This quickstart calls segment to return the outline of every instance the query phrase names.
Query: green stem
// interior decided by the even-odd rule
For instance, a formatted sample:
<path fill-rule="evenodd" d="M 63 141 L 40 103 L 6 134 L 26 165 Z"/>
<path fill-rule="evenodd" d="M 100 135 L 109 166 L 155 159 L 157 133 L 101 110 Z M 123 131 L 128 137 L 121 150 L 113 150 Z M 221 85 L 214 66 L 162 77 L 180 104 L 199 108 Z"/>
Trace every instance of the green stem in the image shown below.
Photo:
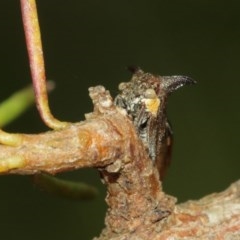
<path fill-rule="evenodd" d="M 4 102 L 0 103 L 0 128 L 8 124 L 18 117 L 20 115 L 28 108 L 34 103 L 34 96 L 32 88 L 32 86 L 29 86 L 15 93 L 6 100 Z"/>

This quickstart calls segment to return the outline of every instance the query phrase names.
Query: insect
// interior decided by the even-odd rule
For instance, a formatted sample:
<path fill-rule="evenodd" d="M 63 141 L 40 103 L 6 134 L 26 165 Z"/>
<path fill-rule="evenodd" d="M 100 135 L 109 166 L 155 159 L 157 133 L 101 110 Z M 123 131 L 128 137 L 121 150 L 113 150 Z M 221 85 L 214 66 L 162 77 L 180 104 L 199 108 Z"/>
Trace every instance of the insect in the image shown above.
<path fill-rule="evenodd" d="M 170 163 L 173 141 L 173 134 L 172 129 L 167 117 L 166 111 L 167 99 L 170 93 L 187 84 L 195 84 L 194 80 L 186 76 L 157 76 L 144 72 L 139 68 L 129 68 L 133 73 L 132 79 L 128 82 L 120 83 L 119 88 L 120 92 L 114 100 L 116 105 L 126 110 L 128 115 L 132 119 L 138 135 L 143 142 L 150 157 L 159 171 L 160 176 L 160 180 L 162 180 L 165 174 L 167 168 Z"/>

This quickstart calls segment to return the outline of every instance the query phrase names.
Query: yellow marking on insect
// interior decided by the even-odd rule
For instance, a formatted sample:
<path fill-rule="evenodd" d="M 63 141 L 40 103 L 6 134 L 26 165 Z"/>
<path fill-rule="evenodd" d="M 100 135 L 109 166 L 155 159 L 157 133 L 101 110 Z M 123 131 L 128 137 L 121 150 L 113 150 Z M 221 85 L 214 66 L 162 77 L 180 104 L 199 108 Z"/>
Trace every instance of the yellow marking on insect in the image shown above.
<path fill-rule="evenodd" d="M 158 109 L 160 105 L 160 100 L 153 89 L 147 89 L 145 93 L 145 97 L 142 101 L 145 103 L 146 109 L 146 110 L 152 114 L 152 115 L 157 116 Z"/>
<path fill-rule="evenodd" d="M 148 112 L 152 113 L 152 115 L 156 116 L 157 114 L 160 103 L 160 101 L 157 97 L 156 99 L 144 99 L 144 103 L 145 101 L 146 108 Z"/>
<path fill-rule="evenodd" d="M 3 158 L 5 159 L 0 159 L 0 172 L 6 172 L 10 170 L 23 167 L 25 164 L 25 159 L 23 157 L 19 156 L 12 156 L 14 157 Z"/>

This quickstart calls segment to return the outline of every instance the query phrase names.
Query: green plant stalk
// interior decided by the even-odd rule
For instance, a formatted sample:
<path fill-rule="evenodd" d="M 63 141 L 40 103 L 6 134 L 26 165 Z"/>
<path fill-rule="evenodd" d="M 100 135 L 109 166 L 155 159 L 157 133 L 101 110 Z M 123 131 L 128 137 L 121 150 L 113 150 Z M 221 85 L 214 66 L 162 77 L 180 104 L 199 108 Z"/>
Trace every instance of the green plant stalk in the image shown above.
<path fill-rule="evenodd" d="M 33 105 L 34 101 L 34 96 L 33 91 L 31 86 L 29 86 L 15 93 L 6 100 L 4 102 L 0 103 L 0 126 L 1 128 L 10 123 L 18 117 L 31 106 Z"/>
<path fill-rule="evenodd" d="M 42 45 L 40 28 L 38 18 L 37 8 L 35 0 L 20 0 L 21 9 L 22 15 L 23 26 L 26 40 L 26 45 L 29 58 L 30 70 L 32 78 L 33 86 L 36 98 L 36 105 L 43 121 L 47 126 L 53 129 L 61 129 L 67 127 L 68 123 L 60 121 L 53 116 L 49 107 L 48 100 L 45 71 L 44 60 Z"/>

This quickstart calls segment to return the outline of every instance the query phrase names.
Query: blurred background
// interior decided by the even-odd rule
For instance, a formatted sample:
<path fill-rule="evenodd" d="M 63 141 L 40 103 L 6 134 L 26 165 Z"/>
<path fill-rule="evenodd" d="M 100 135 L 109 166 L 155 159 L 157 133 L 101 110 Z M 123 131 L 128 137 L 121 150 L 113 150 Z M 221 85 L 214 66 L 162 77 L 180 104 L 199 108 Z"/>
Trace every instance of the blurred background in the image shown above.
<path fill-rule="evenodd" d="M 43 0 L 38 2 L 39 13 L 48 79 L 55 80 L 57 88 L 50 96 L 50 103 L 52 111 L 56 117 L 62 120 L 74 122 L 84 120 L 84 113 L 92 112 L 92 104 L 88 95 L 88 87 L 101 84 L 111 91 L 114 97 L 117 93 L 117 86 L 122 81 L 128 81 L 132 75 L 126 70 L 126 66 L 134 64 L 140 66 L 143 70 L 161 75 L 188 75 L 198 81 L 197 85 L 182 88 L 169 97 L 168 114 L 173 126 L 175 138 L 172 163 L 164 183 L 164 191 L 177 197 L 180 203 L 189 199 L 197 199 L 207 194 L 223 190 L 240 177 L 239 145 L 240 127 L 240 113 L 239 109 L 240 97 L 240 67 L 239 63 L 240 49 L 240 1 L 206 0 L 168 0 L 143 1 L 139 0 L 105 1 Z M 34 186 L 29 176 L 0 176 L 1 195 L 0 200 L 0 211 L 1 239 L 37 240 L 48 239 L 90 239 L 99 234 L 104 225 L 104 218 L 106 207 L 104 200 L 106 188 L 101 184 L 97 171 L 90 169 L 61 174 L 61 178 L 83 181 L 95 185 L 100 191 L 98 198 L 88 202 L 80 202 L 57 198 L 46 194 Z M 12 0 L 0 2 L 1 52 L 0 64 L 1 72 L 0 100 L 7 98 L 10 94 L 31 82 L 20 11 L 19 1 Z M 34 106 L 27 113 L 5 128 L 10 132 L 38 133 L 48 130 L 41 120 Z"/>

